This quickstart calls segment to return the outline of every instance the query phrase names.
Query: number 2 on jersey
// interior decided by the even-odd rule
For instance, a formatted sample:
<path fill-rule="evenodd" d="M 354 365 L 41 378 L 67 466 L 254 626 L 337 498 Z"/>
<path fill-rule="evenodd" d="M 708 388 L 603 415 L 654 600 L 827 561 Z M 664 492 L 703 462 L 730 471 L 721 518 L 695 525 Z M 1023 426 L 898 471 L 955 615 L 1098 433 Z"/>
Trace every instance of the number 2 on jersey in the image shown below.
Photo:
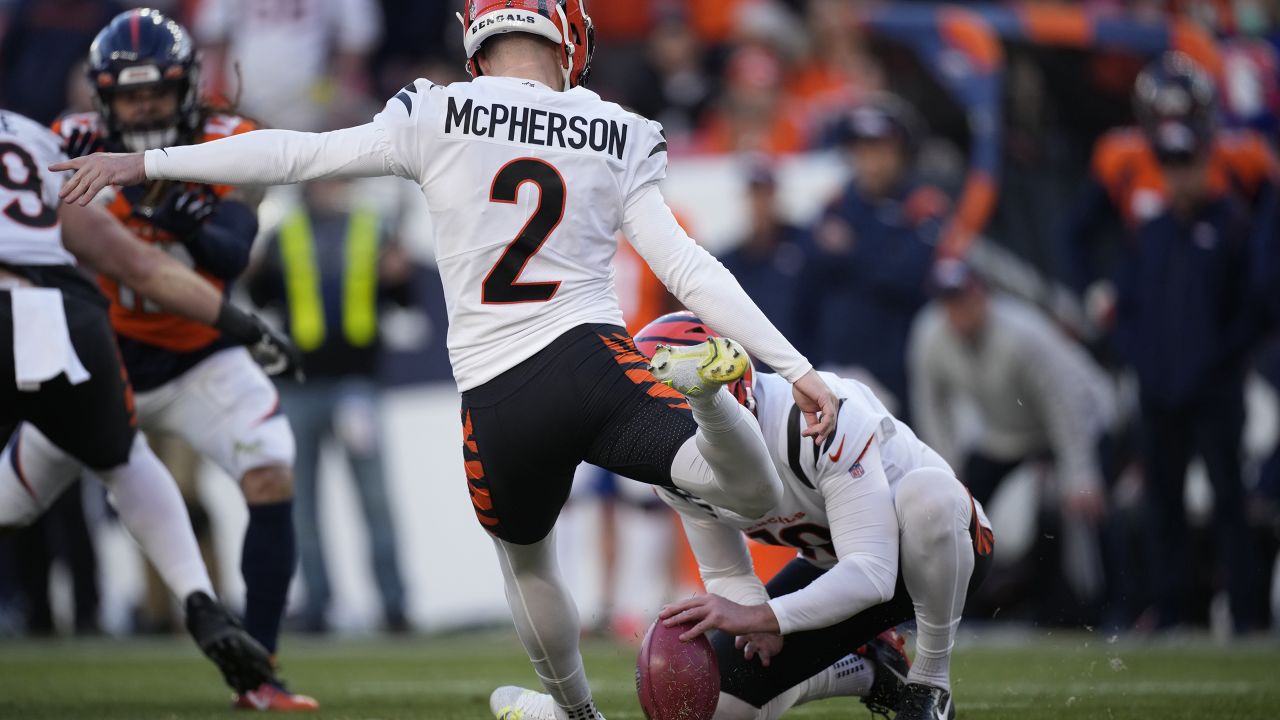
<path fill-rule="evenodd" d="M 558 290 L 560 282 L 521 283 L 516 281 L 532 256 L 537 253 L 562 220 L 565 208 L 566 188 L 562 177 L 552 165 L 534 158 L 520 158 L 505 165 L 494 178 L 490 195 L 490 202 L 512 204 L 516 203 L 520 187 L 527 182 L 536 184 L 540 194 L 538 206 L 515 239 L 510 243 L 482 283 L 482 301 L 487 304 L 505 304 L 549 301 Z"/>

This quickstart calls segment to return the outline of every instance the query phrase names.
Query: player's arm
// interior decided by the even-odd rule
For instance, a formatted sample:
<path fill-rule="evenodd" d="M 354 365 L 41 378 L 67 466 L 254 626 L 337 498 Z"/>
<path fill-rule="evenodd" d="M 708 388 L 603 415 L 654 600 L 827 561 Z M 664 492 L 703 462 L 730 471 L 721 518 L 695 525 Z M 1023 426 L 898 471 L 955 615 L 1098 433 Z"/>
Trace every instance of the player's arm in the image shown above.
<path fill-rule="evenodd" d="M 833 568 L 801 590 L 755 605 L 741 604 L 710 593 L 666 606 L 658 616 L 669 626 L 690 621 L 695 625 L 680 637 L 687 640 L 715 628 L 734 635 L 785 634 L 828 627 L 892 598 L 897 583 L 899 530 L 893 503 L 875 439 L 871 440 L 856 461 L 851 462 L 852 453 L 841 463 L 829 463 L 816 484 L 823 494 L 838 562 Z M 854 478 L 848 473 L 854 464 L 862 464 L 862 477 Z"/>
<path fill-rule="evenodd" d="M 687 539 L 694 554 L 707 593 L 665 607 L 658 618 L 665 619 L 692 607 L 703 607 L 709 610 L 720 605 L 746 616 L 758 615 L 762 617 L 769 614 L 767 590 L 754 571 L 752 560 L 742 533 L 706 514 L 687 500 L 676 497 L 668 491 L 658 491 L 657 495 L 679 513 Z M 758 655 L 765 666 L 782 648 L 782 638 L 772 633 L 748 633 L 738 637 L 738 646 L 749 660 Z M 748 620 L 757 624 L 761 620 Z M 691 637 L 699 633 L 687 633 Z"/>
<path fill-rule="evenodd" d="M 325 178 L 360 178 L 392 174 L 385 134 L 376 122 L 326 133 L 311 133 L 272 129 L 258 130 L 195 145 L 150 150 L 145 153 L 99 153 L 50 165 L 52 171 L 75 171 L 75 175 L 62 187 L 61 196 L 64 202 L 86 205 L 104 188 L 110 185 L 129 186 L 149 180 L 166 179 L 217 185 L 280 185 Z"/>
<path fill-rule="evenodd" d="M 805 435 L 824 439 L 834 429 L 839 400 L 809 363 L 773 325 L 749 297 L 731 273 L 707 251 L 692 240 L 680 226 L 655 183 L 650 183 L 633 192 L 625 207 L 623 225 L 625 235 L 661 281 L 679 301 L 718 331 L 741 343 L 750 354 L 768 365 L 793 384 L 797 402 L 806 415 Z"/>
<path fill-rule="evenodd" d="M 324 178 L 354 178 L 393 175 L 415 180 L 429 141 L 423 129 L 429 94 L 440 88 L 423 78 L 402 89 L 369 124 L 323 133 L 312 133 L 270 129 L 252 131 L 196 145 L 149 150 L 144 154 L 98 154 L 50 166 L 54 171 L 75 170 L 75 175 L 62 187 L 62 200 L 86 205 L 106 185 L 134 185 L 148 179 L 164 179 L 232 186 L 289 184 Z"/>
<path fill-rule="evenodd" d="M 107 211 L 99 206 L 81 207 L 64 205 L 59 208 L 59 218 L 62 223 L 64 243 L 68 250 L 87 266 L 122 283 L 161 305 L 166 309 L 201 323 L 211 325 L 216 321 L 223 302 L 221 293 L 185 266 L 156 247 L 138 241 Z"/>
<path fill-rule="evenodd" d="M 720 597 L 743 608 L 748 612 L 767 613 L 768 592 L 760 578 L 756 575 L 744 535 L 736 529 L 707 517 L 693 514 L 685 510 L 680 515 L 687 539 L 698 563 L 699 571 L 709 598 Z M 753 632 L 738 637 L 736 643 L 749 661 L 758 655 L 763 665 L 768 666 L 773 658 L 783 649 L 783 639 L 777 633 Z"/>
<path fill-rule="evenodd" d="M 258 191 L 249 193 L 233 191 L 219 198 L 215 191 L 208 186 L 184 187 L 180 186 L 172 189 L 152 218 L 154 225 L 171 233 L 187 248 L 198 267 L 220 279 L 230 281 L 240 276 L 248 265 L 251 249 L 258 231 L 257 204 Z"/>
<path fill-rule="evenodd" d="M 831 626 L 892 598 L 896 589 L 899 551 L 899 527 L 888 480 L 882 465 L 878 441 L 872 436 L 860 454 L 837 464 L 823 460 L 826 466 L 815 484 L 823 495 L 834 546 L 838 561 L 833 568 L 802 589 L 768 601 L 782 635 Z M 856 466 L 861 466 L 861 476 L 855 478 L 851 471 Z"/>
<path fill-rule="evenodd" d="M 710 518 L 697 516 L 686 510 L 681 510 L 680 517 L 685 533 L 698 564 L 700 575 L 707 591 L 744 605 L 758 605 L 768 601 L 768 595 L 763 584 L 754 571 L 753 564 L 743 534 L 736 529 Z"/>
<path fill-rule="evenodd" d="M 198 275 L 154 246 L 139 241 L 105 209 L 97 206 L 85 207 L 63 204 L 59 209 L 59 218 L 62 223 L 64 244 L 80 261 L 100 273 L 113 278 L 170 311 L 219 329 L 230 338 L 249 347 L 255 357 L 270 373 L 296 371 L 300 361 L 298 351 L 290 342 L 267 327 L 259 318 L 245 313 L 224 300 L 220 292 Z"/>

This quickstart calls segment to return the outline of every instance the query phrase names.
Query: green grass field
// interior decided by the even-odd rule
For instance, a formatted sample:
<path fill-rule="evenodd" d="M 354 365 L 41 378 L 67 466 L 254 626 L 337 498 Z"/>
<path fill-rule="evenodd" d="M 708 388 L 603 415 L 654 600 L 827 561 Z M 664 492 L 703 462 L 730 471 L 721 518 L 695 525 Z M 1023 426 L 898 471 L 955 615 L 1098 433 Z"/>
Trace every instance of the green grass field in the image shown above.
<path fill-rule="evenodd" d="M 1031 640 L 961 650 L 953 664 L 960 718 L 989 720 L 1081 718 L 1166 720 L 1272 718 L 1280 704 L 1280 644 L 1257 643 L 1233 649 L 1192 642 L 1164 648 L 1109 644 L 1097 635 Z M 333 720 L 487 719 L 488 690 L 499 684 L 531 684 L 535 678 L 514 639 L 498 634 L 403 640 L 289 640 L 283 673 L 295 688 L 318 696 L 324 707 L 318 717 Z M 213 670 L 187 642 L 167 640 L 34 643 L 0 642 L 0 719 L 31 720 L 78 718 L 136 720 L 228 718 L 227 694 Z M 611 720 L 633 720 L 642 717 L 633 690 L 634 649 L 620 645 L 588 644 L 584 648 L 599 706 Z M 841 699 L 803 706 L 787 716 L 815 720 L 869 717 L 856 701 Z"/>

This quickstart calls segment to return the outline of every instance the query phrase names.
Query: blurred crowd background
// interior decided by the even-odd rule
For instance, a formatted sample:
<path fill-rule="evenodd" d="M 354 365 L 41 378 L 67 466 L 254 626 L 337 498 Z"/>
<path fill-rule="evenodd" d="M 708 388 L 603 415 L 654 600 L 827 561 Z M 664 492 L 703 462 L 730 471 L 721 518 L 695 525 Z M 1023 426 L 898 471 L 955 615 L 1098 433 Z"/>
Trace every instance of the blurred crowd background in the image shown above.
<path fill-rule="evenodd" d="M 1279 276 L 1280 228 L 1275 152 L 1280 124 L 1280 5 L 1270 0 L 1125 0 L 938 3 L 839 0 L 593 0 L 598 42 L 591 89 L 664 124 L 671 152 L 667 196 L 691 234 L 721 258 L 780 329 L 819 366 L 872 384 L 895 413 L 946 456 L 996 521 L 998 565 L 969 614 L 998 621 L 1153 633 L 1208 626 L 1223 637 L 1267 630 L 1280 621 Z M 280 388 L 299 441 L 298 520 L 301 560 L 293 627 L 310 632 L 361 626 L 333 608 L 332 555 L 354 527 L 368 550 L 344 576 L 376 589 L 377 610 L 364 625 L 398 631 L 468 623 L 465 613 L 437 623 L 419 597 L 448 592 L 458 579 L 422 569 L 419 523 L 431 523 L 405 488 L 430 482 L 465 498 L 457 458 L 414 456 L 414 427 L 389 428 L 408 403 L 429 405 L 454 448 L 456 408 L 444 347 L 444 301 L 432 266 L 430 226 L 412 185 L 382 181 L 274 191 L 262 208 L 263 232 L 242 300 L 279 311 L 308 355 L 310 384 Z M 204 92 L 273 127 L 319 131 L 363 122 L 416 76 L 442 84 L 466 79 L 454 0 L 158 0 L 152 4 L 184 22 L 202 46 Z M 113 522 L 97 483 L 85 483 L 36 526 L 0 545 L 0 634 L 171 631 L 172 608 L 158 582 L 118 574 L 94 543 Z M 661 599 L 692 583 L 675 521 L 645 488 L 586 469 L 568 511 L 578 517 L 567 551 L 589 589 L 582 600 L 598 631 L 632 637 Z M 92 36 L 125 5 L 107 0 L 0 0 L 0 106 L 48 123 L 67 111 L 92 109 L 81 66 Z M 375 344 L 301 337 L 278 247 L 306 237 L 320 247 L 321 275 L 342 280 L 343 247 L 364 233 L 377 237 L 380 309 Z M 1134 167 L 1122 159 L 1142 137 L 1132 100 L 1139 71 L 1172 50 L 1185 54 L 1213 83 L 1212 150 L 1204 158 Z M 627 247 L 616 260 L 619 286 L 633 331 L 674 305 Z M 210 539 L 218 514 L 203 511 L 199 459 L 165 438 L 152 438 L 189 492 L 197 531 Z M 106 595 L 126 597 L 127 613 L 104 611 Z M 337 496 L 321 487 L 348 478 L 355 491 Z M 758 548 L 761 572 L 778 557 Z"/>

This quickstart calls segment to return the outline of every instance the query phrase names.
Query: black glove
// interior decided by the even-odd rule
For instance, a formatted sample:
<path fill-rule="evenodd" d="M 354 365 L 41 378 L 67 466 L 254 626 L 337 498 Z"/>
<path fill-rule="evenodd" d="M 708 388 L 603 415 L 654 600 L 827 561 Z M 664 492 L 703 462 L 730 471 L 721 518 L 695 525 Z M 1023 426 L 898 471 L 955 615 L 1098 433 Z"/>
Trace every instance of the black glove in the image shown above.
<path fill-rule="evenodd" d="M 269 326 L 260 317 L 245 312 L 224 301 L 214 326 L 228 337 L 247 348 L 255 361 L 270 375 L 290 374 L 299 382 L 304 380 L 301 353 L 291 340 Z"/>
<path fill-rule="evenodd" d="M 172 189 L 151 216 L 151 221 L 158 227 L 181 239 L 194 235 L 218 206 L 219 199 L 208 186 L 201 186 L 191 189 L 180 186 Z"/>
<path fill-rule="evenodd" d="M 82 128 L 76 128 L 64 141 L 64 149 L 68 157 L 73 159 L 105 150 L 105 141 L 99 132 Z"/>

